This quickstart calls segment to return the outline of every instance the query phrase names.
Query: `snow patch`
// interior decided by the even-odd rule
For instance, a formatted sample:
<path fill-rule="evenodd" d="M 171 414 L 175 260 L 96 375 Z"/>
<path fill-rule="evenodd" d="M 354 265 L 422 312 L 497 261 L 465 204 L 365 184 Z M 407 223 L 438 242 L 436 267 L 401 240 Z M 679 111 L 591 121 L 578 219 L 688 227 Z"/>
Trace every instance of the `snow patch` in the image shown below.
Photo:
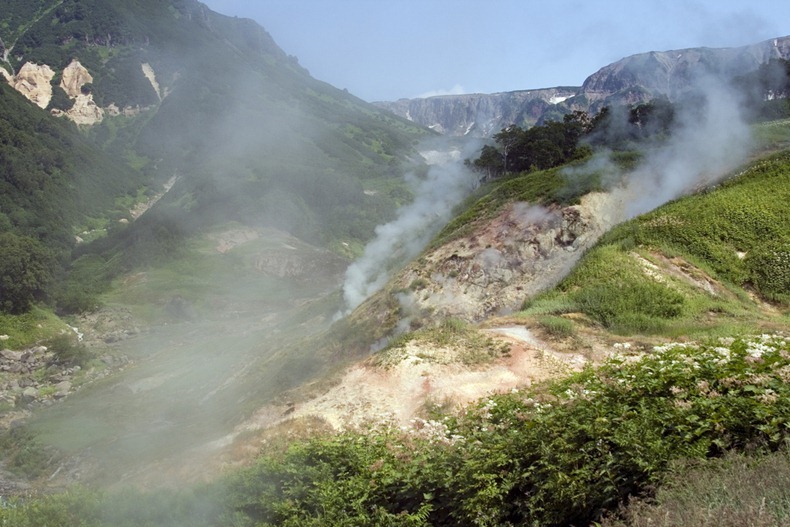
<path fill-rule="evenodd" d="M 548 102 L 553 105 L 560 103 L 572 97 L 573 96 L 559 96 L 555 95 L 555 96 L 550 97 Z"/>

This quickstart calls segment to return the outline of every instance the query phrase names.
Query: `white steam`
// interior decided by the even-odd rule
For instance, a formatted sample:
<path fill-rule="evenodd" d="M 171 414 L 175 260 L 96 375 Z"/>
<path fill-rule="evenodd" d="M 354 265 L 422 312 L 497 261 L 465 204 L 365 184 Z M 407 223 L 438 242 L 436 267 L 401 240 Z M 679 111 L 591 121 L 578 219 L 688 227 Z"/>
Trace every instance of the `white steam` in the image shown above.
<path fill-rule="evenodd" d="M 745 160 L 751 145 L 751 131 L 741 115 L 739 96 L 719 80 L 707 79 L 697 84 L 704 95 L 697 106 L 681 111 L 677 117 L 676 126 L 669 141 L 658 149 L 649 152 L 638 168 L 628 176 L 620 197 L 624 205 L 624 220 L 651 210 L 671 200 L 716 182 Z"/>
<path fill-rule="evenodd" d="M 421 153 L 430 166 L 426 178 L 406 177 L 414 189 L 415 201 L 401 208 L 396 219 L 391 222 L 377 227 L 375 237 L 365 248 L 363 255 L 347 269 L 343 289 L 345 305 L 348 313 L 382 287 L 396 268 L 417 255 L 431 239 L 451 218 L 452 209 L 474 189 L 478 182 L 478 176 L 463 165 L 461 149 L 455 148 L 444 150 L 429 150 Z"/>

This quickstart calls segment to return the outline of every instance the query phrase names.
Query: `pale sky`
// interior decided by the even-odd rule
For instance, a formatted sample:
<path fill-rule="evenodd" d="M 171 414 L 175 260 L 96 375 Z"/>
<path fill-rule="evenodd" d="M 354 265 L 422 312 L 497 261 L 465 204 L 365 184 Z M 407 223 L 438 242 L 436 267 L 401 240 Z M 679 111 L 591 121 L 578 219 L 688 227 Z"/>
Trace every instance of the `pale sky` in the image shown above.
<path fill-rule="evenodd" d="M 296 56 L 311 75 L 368 101 L 392 100 L 448 93 L 487 93 L 558 86 L 577 86 L 601 67 L 635 53 L 697 47 L 736 47 L 790 34 L 790 1 L 786 0 L 405 0 L 201 0 L 213 10 L 225 15 L 252 18 L 265 28 L 287 54 Z"/>

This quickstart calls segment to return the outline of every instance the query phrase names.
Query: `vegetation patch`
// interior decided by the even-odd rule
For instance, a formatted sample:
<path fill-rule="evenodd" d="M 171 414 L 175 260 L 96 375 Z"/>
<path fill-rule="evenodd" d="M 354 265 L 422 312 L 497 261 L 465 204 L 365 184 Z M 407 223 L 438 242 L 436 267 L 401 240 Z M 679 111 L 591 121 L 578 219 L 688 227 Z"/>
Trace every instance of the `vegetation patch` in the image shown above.
<path fill-rule="evenodd" d="M 790 519 L 790 456 L 785 448 L 778 452 L 757 454 L 730 453 L 722 458 L 706 460 L 686 460 L 673 464 L 669 474 L 653 499 L 633 500 L 616 518 L 609 518 L 601 523 L 601 527 L 739 527 L 747 525 L 754 527 L 780 527 L 786 525 Z"/>
<path fill-rule="evenodd" d="M 0 341 L 0 348 L 18 349 L 24 349 L 44 340 L 52 338 L 66 331 L 71 332 L 66 324 L 49 311 L 35 307 L 22 315 L 15 315 L 0 313 L 0 336 L 8 336 Z"/>
<path fill-rule="evenodd" d="M 606 234 L 557 288 L 525 302 L 524 313 L 532 315 L 556 315 L 579 311 L 608 330 L 621 334 L 654 333 L 677 335 L 709 331 L 734 330 L 733 324 L 770 324 L 771 315 L 744 292 L 744 288 L 756 291 L 766 300 L 787 306 L 790 287 L 790 217 L 786 212 L 786 203 L 790 201 L 790 157 L 786 153 L 770 156 L 746 168 L 738 175 L 715 188 L 678 200 L 616 227 Z"/>
<path fill-rule="evenodd" d="M 78 517 L 84 526 L 138 525 L 107 511 L 127 511 L 135 519 L 163 510 L 162 500 L 173 500 L 167 525 L 186 520 L 210 498 L 216 499 L 205 516 L 190 525 L 287 526 L 358 525 L 408 525 L 423 526 L 586 525 L 619 508 L 629 496 L 642 495 L 666 480 L 678 460 L 714 459 L 728 453 L 759 449 L 778 450 L 786 443 L 790 429 L 790 339 L 780 335 L 762 335 L 756 337 L 659 346 L 639 359 L 614 357 L 602 365 L 527 391 L 486 397 L 460 415 L 437 415 L 431 420 L 417 420 L 409 431 L 383 426 L 366 434 L 352 433 L 319 436 L 291 443 L 285 450 L 272 451 L 253 466 L 192 494 L 136 493 L 134 514 L 124 506 L 127 494 L 85 494 L 78 498 L 50 497 L 0 509 L 0 520 L 16 525 L 44 525 L 43 518 Z"/>

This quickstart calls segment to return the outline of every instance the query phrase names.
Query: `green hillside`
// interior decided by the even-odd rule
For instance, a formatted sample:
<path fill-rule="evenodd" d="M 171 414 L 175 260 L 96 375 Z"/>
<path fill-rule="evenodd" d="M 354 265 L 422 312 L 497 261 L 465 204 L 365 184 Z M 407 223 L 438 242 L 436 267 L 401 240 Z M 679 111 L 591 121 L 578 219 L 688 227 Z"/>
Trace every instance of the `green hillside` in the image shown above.
<path fill-rule="evenodd" d="M 721 334 L 773 327 L 779 320 L 775 308 L 764 303 L 772 303 L 780 310 L 786 312 L 790 296 L 790 217 L 786 209 L 790 194 L 790 159 L 786 151 L 765 158 L 747 167 L 735 177 L 712 189 L 671 203 L 619 226 L 609 232 L 556 289 L 528 302 L 525 314 L 558 315 L 580 312 L 610 331 L 623 334 L 647 332 L 679 336 L 711 331 Z"/>
<path fill-rule="evenodd" d="M 126 108 L 128 112 L 81 130 L 25 103 L 23 98 L 4 85 L 1 113 L 5 170 L 0 227 L 33 238 L 57 254 L 61 265 L 71 270 L 69 280 L 35 293 L 38 299 L 54 295 L 60 308 L 71 312 L 95 305 L 95 294 L 105 289 L 112 278 L 141 264 L 162 264 L 194 235 L 230 221 L 258 228 L 276 228 L 348 257 L 372 235 L 375 226 L 391 218 L 396 208 L 412 198 L 403 178 L 406 171 L 420 170 L 415 144 L 431 134 L 312 77 L 253 21 L 220 16 L 194 0 L 129 2 L 88 0 L 52 2 L 11 2 L 0 16 L 0 36 L 11 51 L 6 68 L 15 72 L 26 62 L 50 65 L 57 73 L 53 81 L 53 104 L 66 109 L 71 103 L 59 85 L 61 70 L 75 58 L 89 70 L 94 82 L 83 87 L 100 107 Z M 129 209 L 161 192 L 162 184 L 175 177 L 175 187 L 144 218 L 129 225 L 116 222 L 130 220 Z M 76 233 L 95 244 L 79 246 L 69 259 Z M 159 94 L 145 75 L 143 64 L 156 76 Z"/>

